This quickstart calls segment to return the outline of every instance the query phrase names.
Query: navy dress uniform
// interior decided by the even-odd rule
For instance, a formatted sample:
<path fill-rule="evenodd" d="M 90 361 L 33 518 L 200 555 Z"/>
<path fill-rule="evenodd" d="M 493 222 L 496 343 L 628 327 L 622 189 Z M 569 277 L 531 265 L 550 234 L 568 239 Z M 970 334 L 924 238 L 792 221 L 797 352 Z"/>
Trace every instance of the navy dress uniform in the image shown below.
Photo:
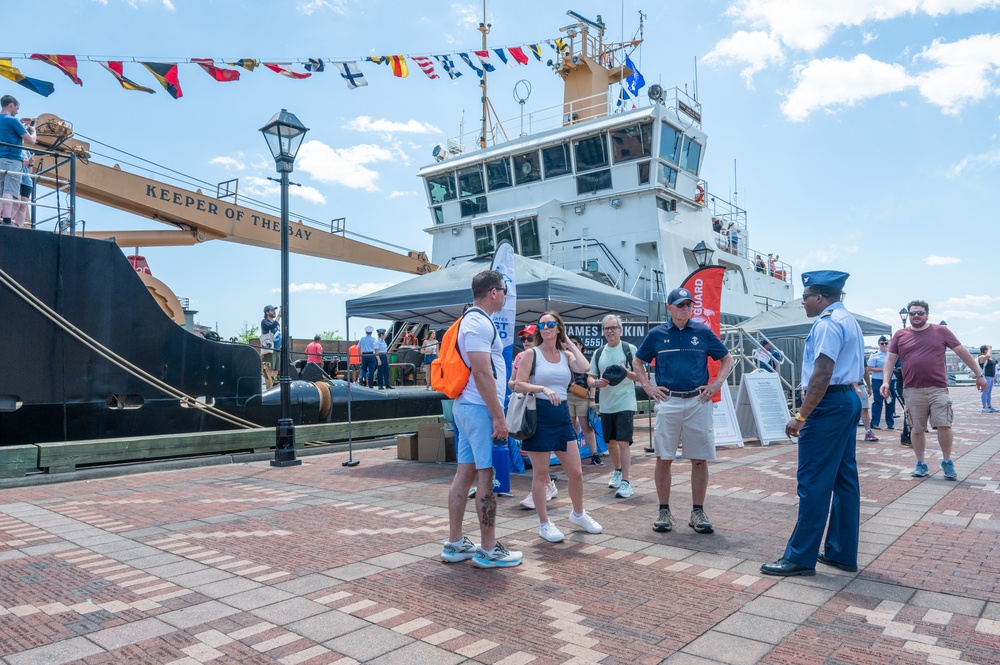
<path fill-rule="evenodd" d="M 801 378 L 806 395 L 802 411 L 814 405 L 804 418 L 800 412 L 785 430 L 792 434 L 799 425 L 797 488 L 799 502 L 797 522 L 781 560 L 761 566 L 762 572 L 773 575 L 813 575 L 817 561 L 852 572 L 856 570 L 860 519 L 860 491 L 856 459 L 856 430 L 861 412 L 861 402 L 853 387 L 864 376 L 864 347 L 861 327 L 838 299 L 849 274 L 825 270 L 802 274 L 804 304 L 808 313 L 811 303 L 804 302 L 814 296 L 824 296 L 824 292 L 810 291 L 809 286 L 831 287 L 838 294 L 835 301 L 821 309 L 806 340 Z M 827 387 L 812 385 L 817 362 L 821 355 L 833 361 L 833 371 Z M 820 553 L 824 529 L 827 533 L 824 553 Z"/>
<path fill-rule="evenodd" d="M 378 356 L 378 389 L 394 389 L 390 382 L 390 370 L 387 344 L 385 340 L 386 329 L 376 329 L 378 337 L 376 341 Z"/>
<path fill-rule="evenodd" d="M 369 388 L 374 388 L 378 361 L 377 354 L 377 340 L 371 335 L 374 330 L 372 326 L 364 327 L 365 335 L 359 339 L 358 346 L 361 353 L 361 373 L 362 383 Z"/>

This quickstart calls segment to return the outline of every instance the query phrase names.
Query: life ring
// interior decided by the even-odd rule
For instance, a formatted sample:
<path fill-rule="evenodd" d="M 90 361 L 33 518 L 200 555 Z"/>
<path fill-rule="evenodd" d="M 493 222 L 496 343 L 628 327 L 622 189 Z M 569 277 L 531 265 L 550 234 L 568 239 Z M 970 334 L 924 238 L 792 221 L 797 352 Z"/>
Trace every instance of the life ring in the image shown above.
<path fill-rule="evenodd" d="M 699 184 L 695 187 L 697 192 L 694 201 L 699 204 L 704 205 L 705 203 L 705 190 L 703 186 Z"/>

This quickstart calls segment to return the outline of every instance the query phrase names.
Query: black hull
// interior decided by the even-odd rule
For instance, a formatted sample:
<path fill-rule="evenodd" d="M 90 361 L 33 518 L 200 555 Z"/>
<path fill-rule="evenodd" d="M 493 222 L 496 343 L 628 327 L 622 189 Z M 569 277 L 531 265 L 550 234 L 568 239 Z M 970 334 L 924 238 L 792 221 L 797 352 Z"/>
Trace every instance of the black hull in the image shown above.
<path fill-rule="evenodd" d="M 260 357 L 250 346 L 207 340 L 175 324 L 158 306 L 115 243 L 42 232 L 0 227 L 0 267 L 7 275 L 82 332 L 142 370 L 189 396 L 209 399 L 219 409 L 266 427 L 276 424 L 279 410 L 277 388 L 261 393 Z M 37 310 L 6 285 L 0 283 L 0 308 L 8 325 L 0 363 L 0 446 L 9 445 L 227 430 L 235 426 L 195 408 L 189 408 L 90 349 Z M 352 388 L 351 418 L 357 420 L 441 414 L 440 395 L 409 396 Z M 292 416 L 299 425 L 321 422 L 319 390 L 311 382 L 293 382 Z M 329 382 L 333 405 L 324 421 L 347 420 L 347 385 L 342 381 Z M 117 408 L 124 403 L 139 408 Z"/>

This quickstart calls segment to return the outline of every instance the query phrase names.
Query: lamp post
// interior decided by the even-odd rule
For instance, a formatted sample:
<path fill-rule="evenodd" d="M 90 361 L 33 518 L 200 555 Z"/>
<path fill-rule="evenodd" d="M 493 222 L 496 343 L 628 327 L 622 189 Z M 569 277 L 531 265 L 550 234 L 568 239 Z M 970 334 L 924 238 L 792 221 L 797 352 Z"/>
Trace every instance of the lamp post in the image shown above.
<path fill-rule="evenodd" d="M 692 249 L 692 252 L 699 267 L 699 268 L 703 268 L 708 265 L 714 250 L 712 249 L 702 240 Z"/>
<path fill-rule="evenodd" d="M 290 397 L 291 382 L 289 361 L 292 338 L 290 330 L 289 293 L 289 236 L 288 205 L 289 173 L 293 171 L 295 157 L 308 129 L 293 115 L 282 108 L 261 130 L 276 164 L 276 169 L 280 176 L 281 200 L 281 303 L 283 344 L 280 350 L 280 417 L 277 425 L 275 456 L 270 465 L 281 467 L 298 465 L 302 462 L 296 458 L 294 445 L 295 441 L 294 422 L 291 416 Z"/>
<path fill-rule="evenodd" d="M 908 315 L 908 310 L 905 308 L 901 308 L 898 313 L 901 319 L 903 327 L 904 328 L 906 327 Z"/>

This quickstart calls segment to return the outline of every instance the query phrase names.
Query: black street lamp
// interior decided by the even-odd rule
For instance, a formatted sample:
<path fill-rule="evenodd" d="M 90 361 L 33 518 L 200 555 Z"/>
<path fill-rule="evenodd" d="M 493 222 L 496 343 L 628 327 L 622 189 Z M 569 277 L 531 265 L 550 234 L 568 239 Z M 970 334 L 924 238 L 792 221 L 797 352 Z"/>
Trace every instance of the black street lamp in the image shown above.
<path fill-rule="evenodd" d="M 694 256 L 699 268 L 703 268 L 708 265 L 714 250 L 712 249 L 702 240 L 692 249 L 692 253 Z"/>
<path fill-rule="evenodd" d="M 277 425 L 275 456 L 270 465 L 281 467 L 298 465 L 302 462 L 296 458 L 294 422 L 291 416 L 290 397 L 291 380 L 290 375 L 290 348 L 293 340 L 290 332 L 289 291 L 289 246 L 288 195 L 289 185 L 288 174 L 293 171 L 295 157 L 308 129 L 293 115 L 282 108 L 261 130 L 276 164 L 276 170 L 280 174 L 281 202 L 281 284 L 282 346 L 280 350 L 280 417 Z"/>
<path fill-rule="evenodd" d="M 908 310 L 905 308 L 901 308 L 898 313 L 901 319 L 903 327 L 904 328 L 906 327 L 908 315 Z"/>

